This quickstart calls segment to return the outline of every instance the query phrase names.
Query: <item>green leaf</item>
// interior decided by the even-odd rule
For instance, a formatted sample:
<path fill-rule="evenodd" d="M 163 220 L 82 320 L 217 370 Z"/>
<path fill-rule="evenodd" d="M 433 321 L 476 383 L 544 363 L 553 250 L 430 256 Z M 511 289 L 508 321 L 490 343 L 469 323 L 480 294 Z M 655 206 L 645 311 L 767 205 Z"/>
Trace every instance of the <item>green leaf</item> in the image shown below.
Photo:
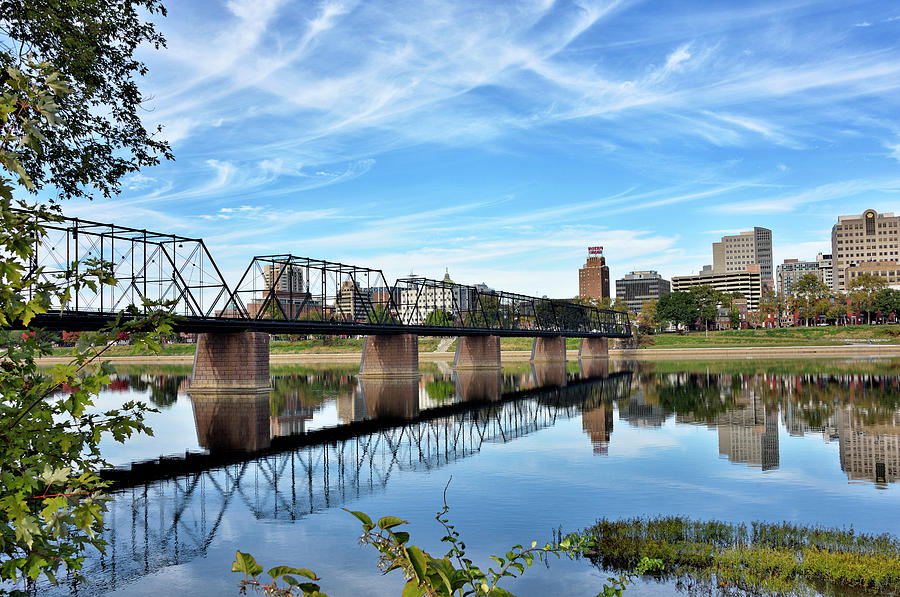
<path fill-rule="evenodd" d="M 285 566 L 272 567 L 268 572 L 269 576 L 274 580 L 286 574 L 291 574 L 304 576 L 312 580 L 319 580 L 315 573 L 307 569 L 296 568 Z"/>
<path fill-rule="evenodd" d="M 371 529 L 372 523 L 370 517 L 366 514 L 360 511 L 355 511 L 345 510 L 354 516 L 361 521 L 364 525 L 368 525 Z"/>
<path fill-rule="evenodd" d="M 424 591 L 414 579 L 410 579 L 404 586 L 402 592 L 401 597 L 418 597 L 424 594 Z"/>
<path fill-rule="evenodd" d="M 387 516 L 380 519 L 377 524 L 379 528 L 384 529 L 389 529 L 407 522 L 395 516 Z"/>
<path fill-rule="evenodd" d="M 264 569 L 255 560 L 252 555 L 236 551 L 236 559 L 233 563 L 232 568 L 232 572 L 240 572 L 255 577 L 261 573 Z"/>
<path fill-rule="evenodd" d="M 407 552 L 411 563 L 415 572 L 416 577 L 419 582 L 425 579 L 425 575 L 427 566 L 425 554 L 423 553 L 421 549 L 413 545 L 407 548 Z"/>

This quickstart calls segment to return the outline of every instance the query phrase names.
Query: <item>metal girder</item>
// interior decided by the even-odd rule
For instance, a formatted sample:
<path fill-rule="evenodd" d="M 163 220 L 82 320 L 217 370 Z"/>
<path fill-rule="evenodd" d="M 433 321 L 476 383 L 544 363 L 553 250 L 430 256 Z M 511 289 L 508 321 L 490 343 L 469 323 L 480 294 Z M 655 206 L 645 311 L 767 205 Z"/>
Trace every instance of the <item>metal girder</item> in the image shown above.
<path fill-rule="evenodd" d="M 58 220 L 41 220 L 44 236 L 35 239 L 29 268 L 39 282 L 64 283 L 85 272 L 93 265 L 104 265 L 116 279 L 115 285 L 102 285 L 95 291 L 84 285 L 77 289 L 66 309 L 75 313 L 112 315 L 132 304 L 143 310 L 145 301 L 173 301 L 172 314 L 194 317 L 212 317 L 216 310 L 223 308 L 229 289 L 202 240 L 74 218 L 63 218 Z M 51 304 L 52 310 L 59 310 L 63 305 Z"/>
<path fill-rule="evenodd" d="M 115 285 L 101 285 L 96 291 L 80 285 L 67 305 L 53 304 L 49 313 L 35 319 L 33 325 L 74 331 L 99 329 L 130 304 L 144 310 L 144 301 L 173 301 L 172 314 L 179 316 L 174 328 L 188 332 L 229 332 L 250 330 L 274 333 L 363 335 L 408 333 L 425 336 L 472 335 L 600 337 L 630 338 L 631 329 L 627 314 L 561 300 L 536 297 L 420 277 L 401 278 L 390 285 L 381 270 L 285 254 L 255 256 L 232 292 L 202 240 L 74 218 L 42 221 L 43 236 L 35 239 L 31 270 L 38 281 L 62 284 L 95 263 L 104 263 L 115 278 Z"/>

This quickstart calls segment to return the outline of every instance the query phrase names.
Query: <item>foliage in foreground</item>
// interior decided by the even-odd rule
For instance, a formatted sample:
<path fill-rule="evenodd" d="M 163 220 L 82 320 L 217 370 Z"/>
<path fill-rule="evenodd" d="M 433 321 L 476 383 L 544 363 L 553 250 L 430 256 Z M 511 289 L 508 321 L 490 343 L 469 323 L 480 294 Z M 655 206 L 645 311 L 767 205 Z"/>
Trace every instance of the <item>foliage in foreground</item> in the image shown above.
<path fill-rule="evenodd" d="M 44 575 L 52 582 L 61 571 L 78 573 L 87 547 L 102 548 L 103 483 L 95 473 L 104 463 L 98 448 L 104 433 L 121 442 L 136 432 L 149 432 L 142 419 L 147 405 L 130 401 L 118 409 L 97 413 L 93 401 L 111 371 L 99 358 L 117 339 L 129 336 L 140 343 L 140 330 L 156 328 L 155 338 L 170 333 L 166 317 L 152 318 L 151 322 L 120 321 L 102 333 L 80 342 L 71 360 L 45 375 L 37 370 L 35 359 L 50 354 L 50 342 L 40 331 L 29 328 L 35 316 L 45 313 L 54 305 L 63 309 L 75 293 L 113 282 L 110 264 L 94 260 L 65 264 L 69 272 L 57 275 L 46 272 L 34 260 L 35 246 L 45 233 L 42 223 L 61 220 L 59 205 L 32 205 L 16 197 L 48 185 L 64 196 L 78 196 L 89 186 L 111 193 L 122 175 L 154 160 L 152 151 L 168 151 L 165 145 L 149 138 L 135 111 L 140 100 L 130 75 L 143 68 L 130 57 L 138 43 L 155 38 L 153 27 L 140 21 L 131 1 L 69 0 L 65 2 L 4 2 L 0 23 L 0 259 L 0 331 L 7 341 L 0 351 L 0 582 L 0 594 L 19 592 L 16 586 Z M 137 3 L 153 12 L 155 0 Z"/>
<path fill-rule="evenodd" d="M 515 545 L 503 556 L 490 555 L 496 565 L 483 570 L 466 556 L 466 545 L 449 520 L 447 501 L 435 517 L 446 533 L 441 540 L 450 547 L 443 557 L 436 557 L 409 543 L 410 533 L 397 529 L 408 522 L 397 517 L 387 516 L 374 522 L 366 513 L 346 510 L 362 523 L 363 533 L 359 542 L 373 547 L 379 552 L 378 567 L 385 574 L 399 569 L 407 580 L 401 592 L 402 597 L 432 597 L 473 596 L 512 597 L 512 593 L 498 585 L 503 581 L 521 576 L 536 561 L 545 563 L 550 556 L 576 558 L 591 546 L 588 537 L 573 533 L 541 546 L 534 540 L 529 547 Z M 250 587 L 267 595 L 315 597 L 326 597 L 320 590 L 316 574 L 307 569 L 278 566 L 267 571 L 270 581 L 259 580 L 264 568 L 250 555 L 238 551 L 231 571 L 245 574 L 239 586 L 243 594 Z M 644 558 L 636 562 L 635 573 L 625 572 L 616 577 L 610 577 L 597 597 L 620 596 L 635 575 L 642 575 L 661 566 L 661 562 Z"/>
<path fill-rule="evenodd" d="M 699 521 L 678 517 L 659 517 L 651 519 L 601 520 L 586 533 L 593 537 L 593 545 L 587 552 L 588 558 L 603 569 L 627 570 L 646 557 L 661 560 L 665 566 L 665 577 L 708 586 L 713 584 L 733 594 L 755 594 L 766 593 L 800 595 L 817 592 L 841 594 L 849 589 L 896 594 L 900 589 L 900 539 L 888 534 L 873 536 L 846 530 L 777 523 L 732 524 L 716 521 Z"/>

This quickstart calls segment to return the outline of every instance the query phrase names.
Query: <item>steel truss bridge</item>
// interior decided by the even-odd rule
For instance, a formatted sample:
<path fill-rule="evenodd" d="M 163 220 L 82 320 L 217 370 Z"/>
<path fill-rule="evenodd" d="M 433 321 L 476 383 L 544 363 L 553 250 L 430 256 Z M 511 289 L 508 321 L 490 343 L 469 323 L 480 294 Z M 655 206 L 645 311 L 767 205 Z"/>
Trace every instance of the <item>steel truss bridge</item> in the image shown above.
<path fill-rule="evenodd" d="M 574 382 L 570 386 L 505 394 L 499 402 L 476 405 L 464 404 L 424 411 L 416 419 L 355 434 L 352 423 L 343 438 L 287 448 L 274 446 L 262 454 L 244 454 L 223 465 L 148 482 L 122 479 L 105 516 L 107 552 L 86 562 L 83 574 L 87 582 L 111 591 L 142 576 L 205 556 L 214 541 L 229 509 L 242 508 L 259 520 L 297 521 L 317 511 L 349 504 L 361 497 L 386 490 L 392 479 L 405 474 L 437 470 L 450 463 L 478 454 L 487 445 L 512 441 L 601 406 L 630 396 L 631 372 L 619 372 L 606 378 Z M 91 593 L 91 587 L 62 584 L 58 589 L 66 594 Z"/>
<path fill-rule="evenodd" d="M 252 330 L 273 333 L 373 335 L 406 333 L 424 336 L 553 336 L 630 338 L 631 328 L 627 314 L 561 300 L 534 297 L 448 281 L 414 277 L 400 278 L 390 285 L 381 270 L 284 254 L 254 257 L 236 286 L 230 288 L 202 240 L 80 219 L 63 218 L 57 221 L 41 221 L 44 235 L 34 239 L 34 255 L 30 264 L 31 275 L 38 281 L 61 284 L 100 262 L 107 266 L 115 279 L 115 285 L 103 285 L 96 291 L 81 285 L 66 305 L 52 304 L 50 312 L 34 318 L 34 326 L 69 331 L 98 329 L 131 304 L 148 311 L 148 304 L 171 301 L 171 312 L 177 316 L 176 329 L 187 332 L 228 332 Z"/>

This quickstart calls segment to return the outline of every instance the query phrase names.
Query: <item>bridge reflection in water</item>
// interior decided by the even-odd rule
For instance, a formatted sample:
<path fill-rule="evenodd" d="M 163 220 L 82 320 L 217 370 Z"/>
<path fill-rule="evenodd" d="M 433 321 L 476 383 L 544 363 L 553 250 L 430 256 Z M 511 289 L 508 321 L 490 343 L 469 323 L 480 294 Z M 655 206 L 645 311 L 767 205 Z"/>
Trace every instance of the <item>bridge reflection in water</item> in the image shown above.
<path fill-rule="evenodd" d="M 210 453 L 156 461 L 152 466 L 133 466 L 131 471 L 117 476 L 119 490 L 106 515 L 106 552 L 95 561 L 86 563 L 85 576 L 92 583 L 112 589 L 135 578 L 205 555 L 232 505 L 239 502 L 257 519 L 298 520 L 318 510 L 341 506 L 365 495 L 384 490 L 399 472 L 430 471 L 477 453 L 487 444 L 508 442 L 554 425 L 557 421 L 581 416 L 593 421 L 598 408 L 612 414 L 612 401 L 624 399 L 630 394 L 631 372 L 616 372 L 600 378 L 567 380 L 565 363 L 534 364 L 530 378 L 533 388 L 501 394 L 502 380 L 499 370 L 453 372 L 453 394 L 441 400 L 424 391 L 425 380 L 359 380 L 352 392 L 337 398 L 337 413 L 344 425 L 302 433 L 313 410 L 290 405 L 270 421 L 270 394 L 199 394 L 192 397 L 199 441 Z M 187 467 L 196 469 L 188 474 L 176 474 Z"/>

